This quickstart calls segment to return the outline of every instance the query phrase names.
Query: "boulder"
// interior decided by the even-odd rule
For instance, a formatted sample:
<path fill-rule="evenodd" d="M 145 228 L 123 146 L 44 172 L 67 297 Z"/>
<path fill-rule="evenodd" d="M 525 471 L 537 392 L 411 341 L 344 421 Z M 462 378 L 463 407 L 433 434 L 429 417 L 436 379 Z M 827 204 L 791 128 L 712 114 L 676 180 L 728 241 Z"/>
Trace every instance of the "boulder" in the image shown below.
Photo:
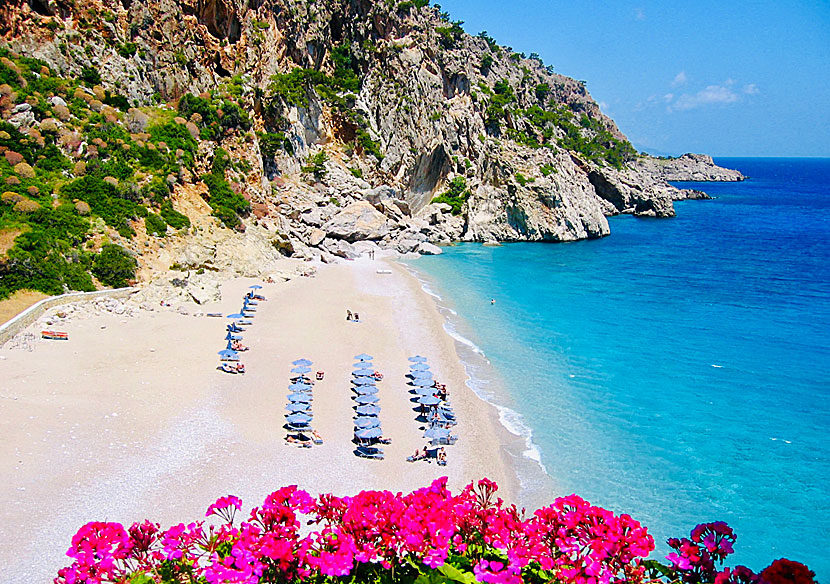
<path fill-rule="evenodd" d="M 389 234 L 390 228 L 387 218 L 379 212 L 367 201 L 356 201 L 343 209 L 323 225 L 323 229 L 332 237 L 352 242 L 360 240 L 375 240 L 380 239 Z"/>
<path fill-rule="evenodd" d="M 311 246 L 316 246 L 320 244 L 324 240 L 326 236 L 326 232 L 319 228 L 315 228 L 311 230 L 308 236 L 308 244 Z"/>
<path fill-rule="evenodd" d="M 416 251 L 422 255 L 439 255 L 443 253 L 441 248 L 433 244 L 426 242 L 421 242 L 418 246 Z"/>

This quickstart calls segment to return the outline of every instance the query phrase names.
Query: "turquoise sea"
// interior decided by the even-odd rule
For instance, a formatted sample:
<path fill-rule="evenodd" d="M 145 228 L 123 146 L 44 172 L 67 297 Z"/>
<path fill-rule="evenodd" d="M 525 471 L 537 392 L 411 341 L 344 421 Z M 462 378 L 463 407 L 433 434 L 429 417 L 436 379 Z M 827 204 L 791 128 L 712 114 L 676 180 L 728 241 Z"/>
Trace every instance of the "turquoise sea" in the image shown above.
<path fill-rule="evenodd" d="M 594 503 L 632 515 L 648 526 L 664 556 L 666 537 L 686 535 L 697 522 L 726 520 L 739 534 L 732 561 L 759 570 L 780 556 L 808 563 L 821 581 L 830 582 L 830 380 L 830 159 L 718 159 L 718 164 L 739 169 L 752 179 L 745 182 L 678 185 L 704 189 L 715 199 L 677 203 L 677 218 L 656 220 L 624 216 L 610 219 L 612 235 L 599 240 L 562 244 L 459 245 L 409 263 L 446 311 L 448 330 L 457 337 L 475 390 L 499 407 L 504 424 L 527 440 L 522 462 L 524 487 L 536 502 L 575 492 Z M 540 467 L 552 478 L 540 481 Z"/>

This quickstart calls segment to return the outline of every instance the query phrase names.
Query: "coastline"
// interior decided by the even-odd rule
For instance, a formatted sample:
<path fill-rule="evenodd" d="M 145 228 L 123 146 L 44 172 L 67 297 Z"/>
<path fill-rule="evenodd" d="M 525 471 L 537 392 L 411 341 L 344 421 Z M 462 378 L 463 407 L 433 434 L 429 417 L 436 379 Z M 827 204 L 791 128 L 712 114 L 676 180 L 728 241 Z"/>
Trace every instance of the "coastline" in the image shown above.
<path fill-rule="evenodd" d="M 166 525 L 198 519 L 217 497 L 231 493 L 241 497 L 246 512 L 279 486 L 296 484 L 312 493 L 352 494 L 364 489 L 413 490 L 445 475 L 454 491 L 479 478 L 495 479 L 506 502 L 517 502 L 520 488 L 511 466 L 510 437 L 498 422 L 496 412 L 467 387 L 467 373 L 436 305 L 404 267 L 388 262 L 360 259 L 346 264 L 320 267 L 316 277 L 265 285 L 259 311 L 243 341 L 252 349 L 242 355 L 248 371 L 245 376 L 226 375 L 216 371 L 226 320 L 193 316 L 195 311 L 233 313 L 253 279 L 235 279 L 224 283 L 222 300 L 212 305 L 136 310 L 119 315 L 81 306 L 62 326 L 70 333 L 70 342 L 37 342 L 33 351 L 0 348 L 0 438 L 0 472 L 8 478 L 0 489 L 8 504 L 0 513 L 0 535 L 9 543 L 0 553 L 11 580 L 48 581 L 67 561 L 63 554 L 77 529 L 90 520 L 129 522 L 147 519 Z M 410 354 L 425 354 L 437 379 L 448 386 L 459 423 L 453 430 L 460 440 L 447 449 L 448 466 L 405 462 L 405 458 L 424 443 L 404 383 Z M 374 355 L 375 368 L 385 374 L 379 388 L 383 434 L 392 438 L 383 461 L 362 460 L 353 456 L 351 394 L 348 388 L 353 356 L 364 351 Z M 302 356 L 313 361 L 312 369 L 327 373 L 314 387 L 314 426 L 324 436 L 324 445 L 304 450 L 284 444 L 282 427 L 292 361 Z M 345 321 L 346 308 L 362 315 L 360 324 Z M 392 274 L 378 274 L 376 269 L 389 266 Z"/>
<path fill-rule="evenodd" d="M 516 409 L 501 372 L 495 367 L 482 349 L 473 339 L 476 332 L 451 305 L 448 299 L 435 290 L 441 285 L 410 262 L 400 262 L 413 278 L 417 280 L 424 293 L 429 296 L 443 319 L 442 326 L 447 335 L 453 339 L 457 355 L 464 367 L 467 378 L 466 385 L 486 406 L 491 413 L 493 423 L 497 427 L 506 461 L 515 476 L 517 492 L 516 501 L 518 506 L 533 510 L 549 504 L 557 497 L 565 495 L 542 461 L 539 447 L 534 440 L 533 431 Z"/>

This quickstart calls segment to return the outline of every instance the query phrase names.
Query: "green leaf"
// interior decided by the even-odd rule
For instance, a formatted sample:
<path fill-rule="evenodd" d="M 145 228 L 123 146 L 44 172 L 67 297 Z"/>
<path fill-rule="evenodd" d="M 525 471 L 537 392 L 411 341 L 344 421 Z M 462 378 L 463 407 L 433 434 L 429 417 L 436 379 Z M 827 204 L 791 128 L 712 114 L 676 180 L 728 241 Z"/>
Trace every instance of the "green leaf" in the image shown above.
<path fill-rule="evenodd" d="M 437 570 L 447 577 L 454 581 L 461 582 L 464 584 L 474 584 L 476 581 L 475 576 L 471 573 L 466 571 L 462 571 L 450 564 L 446 563 L 437 569 Z"/>

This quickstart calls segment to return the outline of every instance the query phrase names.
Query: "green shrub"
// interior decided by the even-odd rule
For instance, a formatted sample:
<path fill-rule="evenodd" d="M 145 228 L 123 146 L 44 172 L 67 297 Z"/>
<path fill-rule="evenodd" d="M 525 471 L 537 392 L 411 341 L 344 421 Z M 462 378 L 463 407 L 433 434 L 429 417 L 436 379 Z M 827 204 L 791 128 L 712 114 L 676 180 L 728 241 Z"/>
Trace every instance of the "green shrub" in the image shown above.
<path fill-rule="evenodd" d="M 244 216 L 248 214 L 250 210 L 250 204 L 241 196 L 233 192 L 224 176 L 213 173 L 202 176 L 202 179 L 209 189 L 209 198 L 208 202 L 213 210 L 213 214 L 221 220 L 224 225 L 230 228 L 238 227 L 241 223 L 240 216 Z"/>
<path fill-rule="evenodd" d="M 101 83 L 101 78 L 99 72 L 93 67 L 83 67 L 81 72 L 80 79 L 85 82 L 92 85 L 97 85 Z"/>
<path fill-rule="evenodd" d="M 130 58 L 134 56 L 137 50 L 137 45 L 132 42 L 128 42 L 118 47 L 118 54 L 125 58 Z"/>
<path fill-rule="evenodd" d="M 143 208 L 136 203 L 127 199 L 121 198 L 117 188 L 98 177 L 88 175 L 77 179 L 61 187 L 61 195 L 68 200 L 79 199 L 88 203 L 92 213 L 102 218 L 107 224 L 114 228 L 124 237 L 131 238 L 135 233 L 128 221 L 137 217 Z"/>
<path fill-rule="evenodd" d="M 289 153 L 293 153 L 293 147 L 290 141 L 283 132 L 261 132 L 257 134 L 259 140 L 261 156 L 265 159 L 272 159 L 279 152 L 284 150 Z"/>
<path fill-rule="evenodd" d="M 167 224 L 163 217 L 154 213 L 148 213 L 145 222 L 145 227 L 148 235 L 162 236 L 166 236 Z"/>
<path fill-rule="evenodd" d="M 481 72 L 485 73 L 490 70 L 493 64 L 494 60 L 493 56 L 488 52 L 483 55 L 479 67 Z"/>
<path fill-rule="evenodd" d="M 557 173 L 558 171 L 556 167 L 550 164 L 545 164 L 540 167 L 540 171 L 542 175 L 546 177 L 553 173 Z"/>
<path fill-rule="evenodd" d="M 525 186 L 528 182 L 532 182 L 519 172 L 516 172 L 514 176 L 517 183 L 521 185 L 521 186 Z"/>
<path fill-rule="evenodd" d="M 351 168 L 350 166 L 349 170 L 352 175 L 356 178 L 362 179 L 363 175 L 362 170 L 359 168 Z"/>
<path fill-rule="evenodd" d="M 301 168 L 302 173 L 313 174 L 315 178 L 319 181 L 326 175 L 327 171 L 324 163 L 328 160 L 328 156 L 326 155 L 325 151 L 321 150 L 315 154 L 309 154 L 306 160 L 306 165 Z"/>
<path fill-rule="evenodd" d="M 100 253 L 95 256 L 92 266 L 92 273 L 105 285 L 114 288 L 127 287 L 128 281 L 134 278 L 137 265 L 137 261 L 123 248 L 117 245 L 111 244 L 106 244 L 102 248 Z"/>
<path fill-rule="evenodd" d="M 172 207 L 172 203 L 168 200 L 166 200 L 161 204 L 160 211 L 160 215 L 169 226 L 175 229 L 182 229 L 190 226 L 190 221 L 187 216 L 177 211 Z"/>
<path fill-rule="evenodd" d="M 458 215 L 462 212 L 463 206 L 466 201 L 470 196 L 470 192 L 467 188 L 465 176 L 457 176 L 450 181 L 448 190 L 432 199 L 432 203 L 444 203 L 450 205 L 452 215 Z"/>

